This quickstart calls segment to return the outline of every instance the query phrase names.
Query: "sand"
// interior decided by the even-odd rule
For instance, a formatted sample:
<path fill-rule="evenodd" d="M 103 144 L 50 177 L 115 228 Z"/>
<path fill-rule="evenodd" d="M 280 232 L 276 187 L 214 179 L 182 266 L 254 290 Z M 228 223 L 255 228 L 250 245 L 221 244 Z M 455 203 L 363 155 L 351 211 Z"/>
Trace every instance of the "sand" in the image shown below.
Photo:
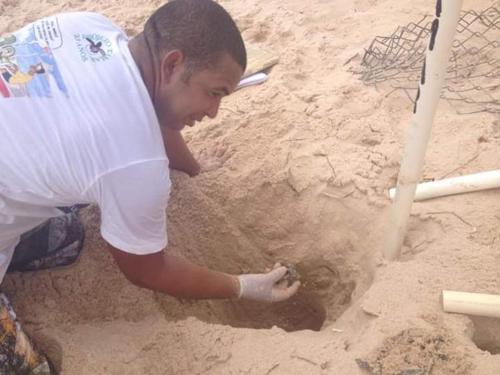
<path fill-rule="evenodd" d="M 441 198 L 414 204 L 401 261 L 387 263 L 381 255 L 389 205 L 387 189 L 395 184 L 413 104 L 401 92 L 388 95 L 387 87 L 366 87 L 350 70 L 376 35 L 389 35 L 398 26 L 417 20 L 434 10 L 434 0 L 287 1 L 220 1 L 233 14 L 248 43 L 275 51 L 281 58 L 265 84 L 240 90 L 223 102 L 218 117 L 185 132 L 190 146 L 205 168 L 196 179 L 174 171 L 173 190 L 168 215 L 169 251 L 218 270 L 235 273 L 261 271 L 282 259 L 296 265 L 304 284 L 299 294 L 288 302 L 271 306 L 246 302 L 181 300 L 139 289 L 127 282 L 117 269 L 98 234 L 98 211 L 94 207 L 83 212 L 88 234 L 80 263 L 64 270 L 9 275 L 1 287 L 11 299 L 21 322 L 66 374 L 345 374 L 467 374 L 490 375 L 500 372 L 500 321 L 443 313 L 438 299 L 443 289 L 500 294 L 499 192 L 494 190 Z M 488 113 L 460 115 L 446 102 L 440 103 L 426 157 L 424 179 L 497 169 L 500 149 L 500 118 Z M 0 33 L 11 31 L 36 18 L 62 11 L 87 10 L 103 12 L 132 35 L 140 31 L 142 23 L 161 2 L 136 0 L 70 1 L 0 0 Z M 495 2 L 487 0 L 465 1 L 465 8 L 483 8 Z"/>

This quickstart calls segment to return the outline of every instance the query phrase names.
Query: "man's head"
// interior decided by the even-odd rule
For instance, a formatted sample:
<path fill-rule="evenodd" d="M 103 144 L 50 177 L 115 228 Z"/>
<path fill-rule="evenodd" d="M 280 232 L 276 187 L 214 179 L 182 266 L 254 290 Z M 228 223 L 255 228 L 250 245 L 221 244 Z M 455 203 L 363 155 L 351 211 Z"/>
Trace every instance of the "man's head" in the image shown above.
<path fill-rule="evenodd" d="M 228 95 L 234 90 L 246 67 L 246 52 L 240 33 L 230 15 L 219 5 L 211 0 L 175 0 L 169 2 L 157 10 L 147 21 L 144 28 L 143 36 L 152 60 L 155 73 L 154 88 L 151 93 L 157 115 L 162 125 L 180 130 L 184 125 L 193 125 L 195 121 L 200 121 L 204 116 L 215 117 L 222 97 Z"/>

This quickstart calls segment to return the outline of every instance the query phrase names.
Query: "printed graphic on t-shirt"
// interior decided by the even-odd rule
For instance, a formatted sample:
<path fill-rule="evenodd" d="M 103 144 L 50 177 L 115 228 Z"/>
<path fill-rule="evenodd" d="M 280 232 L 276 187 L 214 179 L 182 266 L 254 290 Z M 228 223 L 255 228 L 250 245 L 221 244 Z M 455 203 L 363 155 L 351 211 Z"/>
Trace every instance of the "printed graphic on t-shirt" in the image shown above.
<path fill-rule="evenodd" d="M 75 40 L 80 53 L 80 56 L 83 62 L 91 61 L 92 62 L 100 62 L 108 60 L 114 53 L 113 46 L 110 40 L 106 37 L 102 35 L 93 33 L 94 34 L 75 34 L 74 37 Z"/>
<path fill-rule="evenodd" d="M 0 38 L 0 98 L 19 97 L 52 97 L 54 90 L 58 90 L 67 96 L 68 92 L 53 54 L 52 50 L 61 47 L 63 43 L 62 37 L 55 17 L 51 17 L 36 22 L 27 28 L 23 29 L 17 33 Z"/>

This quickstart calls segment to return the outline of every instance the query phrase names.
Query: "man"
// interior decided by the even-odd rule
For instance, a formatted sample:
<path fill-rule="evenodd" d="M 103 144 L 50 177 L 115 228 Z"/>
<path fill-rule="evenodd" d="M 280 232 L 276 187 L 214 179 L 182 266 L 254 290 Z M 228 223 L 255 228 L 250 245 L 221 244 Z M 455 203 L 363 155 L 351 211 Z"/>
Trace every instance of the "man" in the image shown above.
<path fill-rule="evenodd" d="M 279 267 L 266 274 L 231 275 L 211 270 L 162 251 L 167 246 L 165 213 L 170 188 L 169 167 L 179 169 L 193 176 L 200 172 L 200 167 L 188 149 L 180 132 L 185 125 L 192 126 L 206 117 L 216 117 L 221 99 L 234 91 L 246 67 L 246 52 L 241 36 L 233 20 L 221 6 L 210 0 L 175 0 L 161 7 L 147 20 L 143 32 L 129 42 L 121 30 L 104 17 L 93 13 L 70 13 L 47 18 L 27 26 L 8 38 L 12 42 L 8 47 L 15 50 L 8 63 L 26 67 L 42 64 L 49 67 L 45 73 L 27 83 L 22 91 L 4 81 L 9 93 L 0 100 L 0 151 L 0 279 L 4 276 L 10 261 L 12 270 L 30 270 L 68 264 L 77 257 L 82 245 L 83 231 L 75 209 L 62 209 L 80 204 L 97 204 L 101 211 L 101 232 L 119 269 L 135 285 L 175 296 L 193 298 L 240 298 L 271 302 L 287 299 L 297 291 L 299 282 L 289 286 L 282 280 L 287 268 Z"/>
<path fill-rule="evenodd" d="M 28 71 L 25 73 L 19 71 L 18 67 L 14 65 L 9 69 L 5 67 L 1 68 L 0 67 L 0 71 L 5 81 L 12 85 L 16 84 L 18 85 L 25 84 L 31 81 L 36 74 L 41 74 L 46 73 L 42 64 L 38 64 L 34 66 L 30 66 Z"/>

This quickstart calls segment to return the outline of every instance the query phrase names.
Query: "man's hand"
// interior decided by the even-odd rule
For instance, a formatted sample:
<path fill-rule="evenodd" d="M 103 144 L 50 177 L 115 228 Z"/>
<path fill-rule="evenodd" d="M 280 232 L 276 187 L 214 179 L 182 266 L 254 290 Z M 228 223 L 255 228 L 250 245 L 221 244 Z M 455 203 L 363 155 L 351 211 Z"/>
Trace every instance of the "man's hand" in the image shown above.
<path fill-rule="evenodd" d="M 265 274 L 247 274 L 239 275 L 238 279 L 240 283 L 240 287 L 239 298 L 267 302 L 278 302 L 288 299 L 296 293 L 300 285 L 300 281 L 296 281 L 290 286 L 288 286 L 288 281 L 283 278 L 287 272 L 287 267 L 280 266 Z"/>

